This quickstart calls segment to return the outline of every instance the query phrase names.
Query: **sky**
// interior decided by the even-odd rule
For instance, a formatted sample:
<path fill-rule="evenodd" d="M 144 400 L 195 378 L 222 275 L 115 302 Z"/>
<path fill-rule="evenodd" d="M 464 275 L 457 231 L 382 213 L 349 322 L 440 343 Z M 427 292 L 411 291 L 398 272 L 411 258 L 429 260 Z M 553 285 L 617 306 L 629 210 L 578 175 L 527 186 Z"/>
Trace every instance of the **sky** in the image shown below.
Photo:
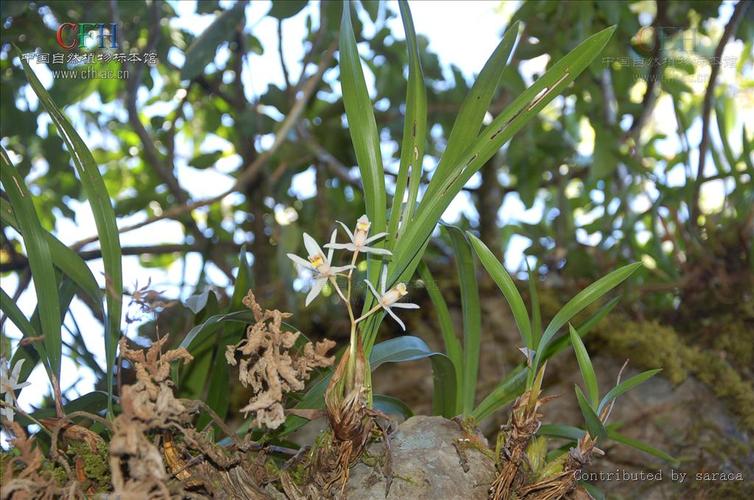
<path fill-rule="evenodd" d="M 455 64 L 470 82 L 496 46 L 511 14 L 515 11 L 518 2 L 470 1 L 414 1 L 411 6 L 416 31 L 427 36 L 431 50 L 437 54 L 445 68 Z M 262 0 L 251 2 L 246 11 L 247 24 L 267 49 L 263 55 L 252 54 L 242 76 L 250 94 L 261 94 L 270 83 L 281 84 L 283 78 L 277 54 L 276 20 L 265 16 L 270 4 Z M 231 174 L 240 161 L 234 157 L 223 159 L 217 169 L 196 170 L 187 165 L 188 156 L 179 156 L 176 169 L 180 183 L 196 198 L 209 197 L 224 191 L 234 183 Z M 142 285 L 151 280 L 153 289 L 166 290 L 168 295 L 185 297 L 191 290 L 179 290 L 176 284 L 181 281 L 182 264 L 178 262 L 165 271 L 142 268 L 137 257 L 124 257 L 124 274 L 130 281 L 124 284 L 132 290 L 136 282 Z M 180 243 L 184 240 L 181 226 L 178 222 L 162 221 L 142 229 L 122 234 L 122 246 L 139 245 L 145 242 Z M 304 33 L 306 10 L 282 24 L 287 42 L 282 48 L 291 75 L 298 75 L 304 48 L 300 41 Z M 67 245 L 94 234 L 94 222 L 87 204 L 74 202 L 72 207 L 77 214 L 77 223 L 61 219 L 55 233 Z M 72 308 L 85 335 L 87 345 L 103 366 L 101 327 L 82 303 L 75 301 Z M 502 224 L 515 221 L 536 222 L 542 218 L 543 202 L 538 202 L 527 211 L 517 195 L 507 196 L 498 214 Z M 170 1 L 180 15 L 174 24 L 199 34 L 214 20 L 214 15 L 196 15 L 194 1 Z M 82 394 L 91 390 L 93 378 L 88 372 L 78 370 L 67 358 L 63 364 L 62 386 L 75 385 L 75 392 Z M 528 240 L 514 236 L 505 254 L 506 267 L 513 270 L 520 268 Z M 442 217 L 452 223 L 462 213 L 474 220 L 476 215 L 467 194 L 461 193 Z M 655 112 L 655 126 L 658 131 L 668 130 L 668 137 L 675 137 L 675 123 L 667 120 L 669 102 L 661 100 Z M 294 179 L 293 190 L 303 197 L 314 196 L 312 172 L 304 172 Z M 186 282 L 196 282 L 201 258 L 194 253 L 188 257 Z M 41 398 L 42 390 L 25 389 L 21 394 L 20 404 L 27 409 Z M 720 199 L 724 186 L 721 182 L 705 184 L 703 195 L 709 200 Z M 35 307 L 33 285 L 19 300 L 20 308 L 29 315 Z M 542 71 L 548 60 L 546 55 L 526 63 L 525 76 Z M 32 387 L 44 388 L 48 385 L 45 371 L 39 366 L 31 376 Z M 32 66 L 46 86 L 52 83 L 52 75 L 42 64 Z M 222 287 L 229 284 L 224 274 L 211 267 L 208 277 Z M 221 149 L 226 146 L 218 139 L 202 144 L 205 150 Z M 101 259 L 88 262 L 99 280 L 103 271 Z M 120 227 L 143 220 L 143 214 L 118 220 Z M 16 285 L 15 278 L 3 278 L 2 287 L 11 294 Z M 388 25 L 400 37 L 404 31 L 397 16 Z M 180 67 L 183 61 L 181 52 L 176 49 L 167 56 Z M 585 142 L 578 147 L 586 153 L 594 146 L 587 129 Z M 65 110 L 75 124 L 82 117 L 74 106 Z M 734 55 L 742 51 L 741 44 L 730 44 L 725 53 Z M 691 129 L 690 143 L 698 144 L 700 126 Z M 732 9 L 729 3 L 721 8 L 721 21 L 727 20 Z M 663 146 L 669 151 L 677 149 L 679 145 L 670 138 Z M 20 336 L 10 322 L 5 323 L 9 336 Z M 96 107 L 102 105 L 93 98 L 83 106 Z M 138 98 L 143 104 L 151 95 L 144 91 Z M 679 183 L 683 181 L 683 172 L 671 171 L 668 176 L 680 176 Z M 181 96 L 177 94 L 171 103 L 158 105 L 173 107 Z M 86 139 L 95 143 L 106 139 L 94 136 Z M 372 80 L 371 74 L 365 69 L 368 85 Z M 225 56 L 222 52 L 217 55 L 221 65 Z M 735 77 L 723 73 L 722 80 Z M 593 218 L 601 214 L 584 214 Z M 641 89 L 636 89 L 638 97 L 642 95 Z M 479 183 L 474 177 L 469 184 Z M 143 107 L 148 115 L 151 109 Z"/>

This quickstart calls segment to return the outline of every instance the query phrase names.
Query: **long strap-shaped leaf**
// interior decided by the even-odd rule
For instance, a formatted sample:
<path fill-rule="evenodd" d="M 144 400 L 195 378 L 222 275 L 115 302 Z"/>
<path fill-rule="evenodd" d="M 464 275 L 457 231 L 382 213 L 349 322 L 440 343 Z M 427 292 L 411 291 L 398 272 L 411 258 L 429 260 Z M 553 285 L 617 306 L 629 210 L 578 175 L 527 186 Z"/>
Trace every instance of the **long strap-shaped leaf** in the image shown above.
<path fill-rule="evenodd" d="M 444 211 L 470 178 L 506 142 L 580 74 L 602 50 L 613 34 L 615 27 L 611 27 L 591 36 L 559 61 L 530 87 L 516 98 L 482 133 L 465 151 L 445 176 L 437 177 L 438 188 L 432 191 L 432 196 L 424 196 L 411 225 L 411 230 L 404 233 L 393 249 L 393 258 L 388 268 L 389 272 L 388 285 L 392 286 L 396 283 L 410 278 L 418 266 L 431 234 Z M 365 353 L 369 353 L 381 321 L 381 316 L 376 316 L 367 321 L 363 331 Z"/>
<path fill-rule="evenodd" d="M 533 365 L 532 373 L 535 372 L 542 360 L 543 354 L 553 337 L 561 327 L 565 325 L 569 320 L 589 305 L 603 296 L 621 283 L 631 275 L 637 268 L 641 266 L 641 263 L 634 263 L 622 267 L 610 273 L 589 286 L 580 292 L 572 299 L 556 314 L 548 325 L 537 347 Z"/>
<path fill-rule="evenodd" d="M 599 399 L 599 390 L 598 383 L 592 363 L 585 346 L 578 332 L 573 326 L 569 324 L 569 335 L 585 385 L 591 406 L 596 409 Z"/>
<path fill-rule="evenodd" d="M 399 168 L 388 227 L 389 238 L 394 241 L 405 229 L 412 217 L 417 199 L 422 172 L 422 165 L 425 145 L 427 122 L 427 106 L 426 91 L 414 26 L 409 6 L 405 0 L 400 0 L 399 5 L 408 51 L 408 79 L 404 127 Z M 403 201 L 407 183 L 408 192 L 405 205 Z"/>
<path fill-rule="evenodd" d="M 454 251 L 461 292 L 462 313 L 463 321 L 463 372 L 462 409 L 465 416 L 470 415 L 474 407 L 478 377 L 480 348 L 481 348 L 481 311 L 479 297 L 479 290 L 474 263 L 469 243 L 461 229 L 453 226 L 444 226 L 449 236 Z"/>
<path fill-rule="evenodd" d="M 99 238 L 106 278 L 107 323 L 104 341 L 106 354 L 108 395 L 112 396 L 112 374 L 120 328 L 122 308 L 122 273 L 121 248 L 116 220 L 110 197 L 95 161 L 90 150 L 71 124 L 56 105 L 21 54 L 20 49 L 15 49 L 32 88 L 49 115 L 66 145 L 81 180 L 83 188 L 91 207 Z"/>
<path fill-rule="evenodd" d="M 510 372 L 499 384 L 474 410 L 473 416 L 479 421 L 511 402 L 523 392 L 527 375 L 526 366 L 522 364 Z M 615 307 L 619 299 L 617 297 L 604 305 L 576 329 L 582 338 Z M 544 351 L 542 361 L 546 361 L 571 345 L 569 335 L 565 335 L 549 345 Z"/>
<path fill-rule="evenodd" d="M 474 83 L 469 93 L 464 100 L 447 141 L 447 146 L 433 175 L 433 179 L 427 192 L 427 196 L 431 196 L 442 180 L 457 163 L 468 146 L 477 138 L 486 114 L 499 85 L 500 79 L 513 51 L 520 29 L 520 22 L 516 22 L 507 29 L 495 50 L 485 64 Z"/>
<path fill-rule="evenodd" d="M 48 358 L 44 344 L 33 342 L 34 347 L 31 351 L 27 346 L 20 346 L 16 350 L 11 361 L 11 365 L 15 366 L 15 363 L 21 359 L 26 360 L 22 368 L 19 380 L 25 381 L 41 359 L 49 378 L 52 373 L 51 369 L 47 361 Z M 58 301 L 60 305 L 60 322 L 62 323 L 68 310 L 76 289 L 76 285 L 69 279 L 59 273 L 55 273 L 55 281 L 59 282 L 57 293 Z M 35 331 L 41 331 L 41 312 L 39 303 L 33 312 L 29 321 Z"/>
<path fill-rule="evenodd" d="M 490 276 L 502 292 L 511 309 L 517 326 L 525 346 L 530 349 L 534 349 L 533 341 L 531 331 L 531 325 L 525 304 L 513 280 L 503 265 L 482 241 L 471 233 L 467 233 L 470 241 L 480 261 Z"/>
<path fill-rule="evenodd" d="M 455 369 L 456 379 L 456 405 L 455 414 L 460 414 L 462 410 L 460 406 L 462 400 L 461 393 L 463 389 L 462 370 L 463 364 L 461 344 L 457 336 L 447 304 L 427 265 L 423 261 L 419 267 L 418 271 L 421 278 L 424 282 L 425 288 L 433 304 L 436 317 L 439 325 L 445 348 L 445 352 L 453 364 Z"/>
<path fill-rule="evenodd" d="M 47 356 L 44 345 L 39 342 L 33 342 L 31 346 L 19 344 L 16 349 L 11 360 L 11 366 L 15 366 L 16 363 L 23 360 L 22 369 L 18 379 L 21 383 L 27 380 L 28 375 L 36 365 L 40 359 L 44 360 L 44 365 L 49 375 L 50 369 L 47 361 Z M 25 338 L 31 338 L 40 336 L 37 329 L 26 317 L 9 295 L 0 287 L 0 309 L 16 326 L 21 332 Z"/>
<path fill-rule="evenodd" d="M 93 274 L 83 259 L 49 232 L 45 232 L 45 237 L 50 250 L 54 265 L 74 282 L 91 300 L 92 305 L 102 312 L 102 292 Z M 0 221 L 18 230 L 20 228 L 9 202 L 0 197 Z"/>
<path fill-rule="evenodd" d="M 412 225 L 412 230 L 404 234 L 394 249 L 390 269 L 389 286 L 412 275 L 421 257 L 421 251 L 443 212 L 469 179 L 506 142 L 546 105 L 553 99 L 583 71 L 607 44 L 615 28 L 611 27 L 591 36 L 558 62 L 529 88 L 516 98 L 482 133 L 465 151 L 460 161 L 456 162 L 444 178 L 437 180 L 442 183 L 433 196 L 424 196 Z"/>
<path fill-rule="evenodd" d="M 36 213 L 32 199 L 23 178 L 12 163 L 4 148 L 0 148 L 2 160 L 2 168 L 0 168 L 0 177 L 13 207 L 25 245 L 40 312 L 41 333 L 44 338 L 44 343 L 48 363 L 53 375 L 60 381 L 62 351 L 60 306 L 52 259 L 43 228 Z"/>
<path fill-rule="evenodd" d="M 343 98 L 349 129 L 362 179 L 367 216 L 372 224 L 372 231 L 376 233 L 383 232 L 386 226 L 386 197 L 379 137 L 373 110 L 373 106 L 368 94 L 351 21 L 350 2 L 344 1 L 339 43 L 340 57 L 339 63 Z M 370 259 L 369 270 L 369 278 L 374 282 L 379 272 L 380 265 L 378 259 Z"/>

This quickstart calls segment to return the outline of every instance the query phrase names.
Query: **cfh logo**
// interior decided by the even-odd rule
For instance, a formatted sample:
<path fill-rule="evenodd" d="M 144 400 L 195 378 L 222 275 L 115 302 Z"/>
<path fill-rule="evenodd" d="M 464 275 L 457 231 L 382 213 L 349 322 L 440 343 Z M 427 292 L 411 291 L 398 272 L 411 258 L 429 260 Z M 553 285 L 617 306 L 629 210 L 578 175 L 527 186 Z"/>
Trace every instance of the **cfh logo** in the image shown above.
<path fill-rule="evenodd" d="M 102 49 L 107 48 L 114 49 L 118 49 L 117 28 L 117 23 L 63 23 L 59 27 L 56 33 L 56 40 L 58 45 L 64 49 L 69 50 L 78 48 L 82 50 L 93 50 L 97 48 Z"/>

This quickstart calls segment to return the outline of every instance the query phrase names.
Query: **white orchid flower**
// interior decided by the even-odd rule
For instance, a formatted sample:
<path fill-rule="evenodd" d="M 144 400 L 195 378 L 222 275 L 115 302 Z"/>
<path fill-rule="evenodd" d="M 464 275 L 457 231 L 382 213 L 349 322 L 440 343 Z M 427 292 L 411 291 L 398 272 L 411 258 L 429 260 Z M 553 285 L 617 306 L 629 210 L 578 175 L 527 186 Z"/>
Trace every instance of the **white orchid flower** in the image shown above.
<path fill-rule="evenodd" d="M 371 283 L 367 280 L 365 281 L 370 291 L 378 301 L 378 305 L 384 309 L 401 327 L 405 332 L 406 328 L 405 325 L 392 310 L 392 308 L 405 309 L 419 309 L 419 305 L 412 303 L 397 302 L 408 293 L 405 283 L 399 283 L 389 290 L 385 291 L 387 278 L 387 269 L 383 268 L 380 285 L 380 289 L 379 293 Z"/>
<path fill-rule="evenodd" d="M 386 249 L 371 247 L 367 245 L 374 242 L 387 235 L 386 231 L 369 237 L 368 235 L 371 223 L 366 215 L 362 215 L 357 221 L 355 230 L 353 232 L 342 222 L 336 221 L 343 227 L 351 241 L 348 243 L 336 243 L 332 242 L 326 245 L 325 248 L 338 249 L 343 249 L 358 253 L 370 253 L 378 255 L 393 255 L 390 251 Z"/>
<path fill-rule="evenodd" d="M 315 240 L 305 232 L 303 236 L 305 247 L 308 253 L 308 261 L 292 253 L 286 254 L 293 262 L 302 267 L 314 271 L 314 282 L 310 291 L 306 298 L 305 306 L 308 306 L 321 292 L 326 282 L 331 279 L 334 281 L 336 275 L 350 269 L 356 267 L 352 265 L 340 266 L 331 266 L 334 250 L 328 246 L 329 249 L 327 257 Z M 338 230 L 334 230 L 331 236 L 330 244 L 334 244 Z"/>
<path fill-rule="evenodd" d="M 15 405 L 15 396 L 14 391 L 18 390 L 30 385 L 30 382 L 19 383 L 18 381 L 23 364 L 25 360 L 21 359 L 14 365 L 12 370 L 9 374 L 9 362 L 5 359 L 0 357 L 0 394 L 4 394 L 4 402 L 7 404 L 0 409 L 0 415 L 12 423 L 14 416 L 13 406 Z"/>

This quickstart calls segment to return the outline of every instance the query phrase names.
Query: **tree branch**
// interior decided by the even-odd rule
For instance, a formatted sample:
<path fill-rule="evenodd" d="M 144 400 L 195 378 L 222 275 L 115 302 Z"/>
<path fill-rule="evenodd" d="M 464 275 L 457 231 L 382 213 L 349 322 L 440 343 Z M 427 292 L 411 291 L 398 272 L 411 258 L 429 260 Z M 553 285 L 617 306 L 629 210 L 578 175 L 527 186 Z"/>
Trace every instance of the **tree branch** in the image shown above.
<path fill-rule="evenodd" d="M 122 255 L 126 256 L 157 255 L 162 255 L 174 253 L 205 252 L 206 248 L 203 244 L 197 243 L 192 244 L 165 244 L 149 246 L 131 246 L 122 248 Z M 23 270 L 28 268 L 28 259 L 22 255 L 18 255 L 9 262 L 0 264 L 0 273 Z M 237 252 L 241 246 L 231 242 L 215 242 L 211 244 L 213 249 L 225 252 Z M 102 253 L 100 249 L 92 249 L 94 250 L 81 251 L 77 253 L 84 261 L 94 260 L 102 257 Z"/>
<path fill-rule="evenodd" d="M 711 71 L 704 97 L 702 113 L 702 137 L 700 142 L 698 164 L 694 184 L 693 196 L 691 202 L 691 222 L 694 227 L 699 215 L 699 199 L 710 138 L 709 124 L 717 78 L 720 70 L 720 60 L 726 45 L 731 38 L 750 3 L 748 0 L 739 0 L 715 50 L 713 58 L 710 62 Z"/>
<path fill-rule="evenodd" d="M 309 78 L 302 87 L 302 96 L 296 102 L 279 129 L 271 146 L 268 150 L 258 156 L 254 162 L 239 176 L 233 186 L 224 192 L 212 197 L 183 204 L 166 210 L 158 216 L 148 217 L 145 221 L 120 228 L 118 232 L 122 233 L 134 230 L 164 219 L 175 218 L 183 214 L 188 213 L 198 208 L 215 204 L 254 180 L 260 170 L 285 141 L 287 136 L 291 129 L 300 118 L 306 105 L 319 84 L 323 74 L 332 60 L 337 44 L 333 42 L 321 59 L 317 72 Z M 76 243 L 73 247 L 78 250 L 85 245 L 98 240 L 98 236 L 92 236 Z"/>
<path fill-rule="evenodd" d="M 661 78 L 662 68 L 662 54 L 663 48 L 661 31 L 665 22 L 667 7 L 666 0 L 657 1 L 657 13 L 652 25 L 654 29 L 654 44 L 651 63 L 647 79 L 647 88 L 642 100 L 642 105 L 640 114 L 635 119 L 626 134 L 625 138 L 633 137 L 636 140 L 647 121 L 652 114 L 656 100 L 657 94 L 656 90 L 657 84 Z"/>

